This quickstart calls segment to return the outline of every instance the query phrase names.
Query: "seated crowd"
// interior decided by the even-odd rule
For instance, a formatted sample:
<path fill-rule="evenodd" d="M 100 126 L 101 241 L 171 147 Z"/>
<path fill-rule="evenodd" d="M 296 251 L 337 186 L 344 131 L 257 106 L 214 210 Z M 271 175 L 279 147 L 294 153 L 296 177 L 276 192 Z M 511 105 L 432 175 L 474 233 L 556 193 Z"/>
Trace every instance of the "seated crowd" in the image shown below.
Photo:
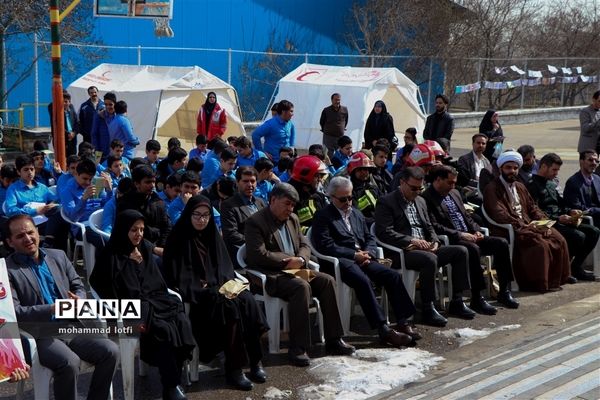
<path fill-rule="evenodd" d="M 485 297 L 491 280 L 482 267 L 482 257 L 491 256 L 498 283 L 495 298 L 502 307 L 516 309 L 520 306 L 510 289 L 514 280 L 522 291 L 546 292 L 560 290 L 562 285 L 596 278 L 583 267 L 600 235 L 600 179 L 593 174 L 599 162 L 596 150 L 581 151 L 579 171 L 566 181 L 562 195 L 556 178 L 563 162 L 556 153 L 545 154 L 538 162 L 532 145 L 502 152 L 488 142 L 499 135 L 474 134 L 472 151 L 452 162 L 445 151 L 450 141 L 417 143 L 415 128 L 406 129 L 405 145 L 398 148 L 387 139 L 369 138 L 367 149 L 356 150 L 349 136 L 340 136 L 334 152 L 320 144 L 311 145 L 307 154 L 296 157 L 293 138 L 281 136 L 293 113 L 293 104 L 282 100 L 274 117 L 253 133 L 254 143 L 246 136 L 221 139 L 225 131 L 221 117 L 213 128 L 199 118 L 196 147 L 187 152 L 175 137 L 169 141 L 166 157 L 160 160 L 161 144 L 154 139 L 145 143 L 146 158 L 134 158 L 135 140 L 103 140 L 109 154 L 98 156 L 92 143 L 81 142 L 78 154 L 68 156 L 66 172 L 46 157 L 47 144 L 37 142 L 35 151 L 1 167 L 0 178 L 4 242 L 12 249 L 7 261 L 19 322 L 50 321 L 55 299 L 86 297 L 86 289 L 65 254 L 68 235 L 81 240 L 82 232 L 73 222 L 89 226 L 92 212 L 103 210 L 100 229 L 111 236 L 107 242 L 91 229 L 85 229 L 86 239 L 98 250 L 89 283 L 101 298 L 138 298 L 142 300 L 141 359 L 159 368 L 164 399 L 184 399 L 180 372 L 197 345 L 201 362 L 209 362 L 223 352 L 226 382 L 243 391 L 267 380 L 260 338 L 272 327 L 251 291 L 288 301 L 290 364 L 308 367 L 311 342 L 310 308 L 314 296 L 320 305 L 327 354 L 352 355 L 355 347 L 345 342 L 339 291 L 344 284 L 353 290 L 371 329 L 376 330 L 381 344 L 396 347 L 414 346 L 421 337 L 410 320 L 444 328 L 448 316 L 471 320 L 478 314 L 495 315 L 498 309 Z M 75 399 L 79 358 L 96 365 L 88 398 L 105 398 L 118 362 L 118 347 L 108 339 L 80 337 L 67 343 L 50 337 L 37 340 L 41 364 L 53 370 L 55 398 Z M 225 298 L 221 290 L 245 272 L 240 261 L 266 276 L 265 288 L 250 278 L 250 289 Z M 447 310 L 438 309 L 435 286 L 440 267 L 446 267 L 450 292 Z M 340 282 L 336 282 L 334 266 L 324 262 L 315 270 L 316 253 L 337 258 Z M 377 296 L 384 291 L 393 312 L 391 324 Z M 515 237 L 510 244 L 508 232 L 489 222 L 510 225 Z M 415 286 L 408 276 L 418 276 L 420 297 L 415 299 Z M 189 312 L 167 289 L 176 292 L 189 307 Z M 383 258 L 378 252 L 377 240 L 386 245 Z M 26 281 L 36 282 L 36 294 L 26 287 Z M 97 115 L 91 129 L 95 138 L 98 121 Z M 115 104 L 114 95 L 104 99 Z"/>

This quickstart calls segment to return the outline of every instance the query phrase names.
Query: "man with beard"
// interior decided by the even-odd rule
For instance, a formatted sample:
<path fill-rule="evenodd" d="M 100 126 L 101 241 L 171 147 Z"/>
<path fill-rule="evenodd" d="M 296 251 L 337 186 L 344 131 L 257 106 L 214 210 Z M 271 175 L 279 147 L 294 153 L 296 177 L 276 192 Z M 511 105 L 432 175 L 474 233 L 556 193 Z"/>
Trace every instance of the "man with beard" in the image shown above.
<path fill-rule="evenodd" d="M 523 159 L 519 153 L 514 151 L 509 151 L 501 154 L 496 162 L 502 174 L 487 185 L 484 195 L 484 207 L 489 216 L 497 223 L 511 224 L 514 230 L 515 236 L 514 251 L 512 260 L 515 277 L 521 290 L 544 292 L 561 290 L 561 285 L 565 283 L 575 283 L 577 279 L 570 277 L 570 262 L 568 249 L 566 241 L 558 231 L 550 226 L 544 225 L 537 227 L 532 224 L 533 221 L 548 220 L 547 216 L 539 209 L 523 184 L 517 181 L 518 172 L 523 163 Z M 492 233 L 501 236 L 505 234 L 504 230 L 492 227 Z"/>
<path fill-rule="evenodd" d="M 454 118 L 448 113 L 447 109 L 449 102 L 448 97 L 442 94 L 435 95 L 435 112 L 427 117 L 426 124 L 423 133 L 424 140 L 435 140 L 442 146 L 444 150 L 448 152 L 450 149 L 450 143 L 454 128 Z"/>
<path fill-rule="evenodd" d="M 536 159 L 535 150 L 533 146 L 529 145 L 522 145 L 516 151 L 522 156 L 523 162 L 522 168 L 520 167 L 517 178 L 519 182 L 523 183 L 524 185 L 528 185 L 531 181 L 534 175 L 538 173 L 539 165 Z"/>
<path fill-rule="evenodd" d="M 593 173 L 599 164 L 598 155 L 596 151 L 592 149 L 581 151 L 579 159 L 580 170 L 570 177 L 565 184 L 564 195 L 565 202 L 568 207 L 584 211 L 593 218 L 595 226 L 600 227 L 600 177 Z"/>

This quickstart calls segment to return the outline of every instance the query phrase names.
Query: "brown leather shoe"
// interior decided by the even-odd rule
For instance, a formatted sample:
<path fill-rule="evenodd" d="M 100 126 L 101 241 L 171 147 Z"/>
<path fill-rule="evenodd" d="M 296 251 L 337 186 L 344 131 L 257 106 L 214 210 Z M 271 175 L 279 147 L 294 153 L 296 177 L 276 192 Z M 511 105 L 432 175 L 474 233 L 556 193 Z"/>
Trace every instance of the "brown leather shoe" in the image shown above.
<path fill-rule="evenodd" d="M 394 328 L 397 332 L 402 333 L 403 333 L 410 336 L 415 340 L 420 340 L 423 336 L 419 333 L 408 324 L 404 324 L 404 325 L 397 324 Z"/>
<path fill-rule="evenodd" d="M 415 340 L 410 336 L 404 333 L 401 333 L 391 328 L 387 327 L 384 332 L 380 332 L 379 336 L 380 340 L 383 344 L 387 344 L 397 348 L 404 347 L 414 347 L 416 344 Z"/>

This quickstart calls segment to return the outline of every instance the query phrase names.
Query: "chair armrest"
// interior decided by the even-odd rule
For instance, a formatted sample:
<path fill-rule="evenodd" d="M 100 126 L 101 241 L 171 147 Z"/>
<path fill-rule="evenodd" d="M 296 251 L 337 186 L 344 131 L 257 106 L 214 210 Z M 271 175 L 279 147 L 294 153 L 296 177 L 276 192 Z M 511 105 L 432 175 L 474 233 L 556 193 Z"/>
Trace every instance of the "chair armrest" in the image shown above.
<path fill-rule="evenodd" d="M 266 275 L 258 271 L 252 269 L 246 268 L 245 271 L 255 276 L 261 280 L 263 287 L 264 288 L 266 284 Z"/>
<path fill-rule="evenodd" d="M 308 268 L 316 271 L 320 271 L 320 265 L 318 263 L 309 260 L 308 264 Z"/>
<path fill-rule="evenodd" d="M 438 235 L 438 237 L 443 244 L 445 245 L 449 245 L 449 239 L 447 235 Z"/>
<path fill-rule="evenodd" d="M 585 222 L 589 224 L 590 225 L 594 226 L 593 218 L 592 217 L 588 215 L 584 215 L 583 217 L 582 215 L 582 222 Z"/>
<path fill-rule="evenodd" d="M 485 227 L 480 227 L 480 232 L 484 234 L 484 236 L 489 236 L 489 229 Z"/>
<path fill-rule="evenodd" d="M 169 288 L 166 289 L 168 289 L 168 293 L 171 295 L 177 296 L 176 297 L 180 300 L 178 301 L 182 302 L 182 298 L 180 294 L 173 290 Z"/>
<path fill-rule="evenodd" d="M 377 258 L 383 259 L 384 257 L 384 255 L 383 248 L 378 246 L 377 249 L 377 250 L 376 254 Z"/>
<path fill-rule="evenodd" d="M 234 271 L 236 276 L 235 279 L 236 280 L 241 281 L 243 283 L 249 283 L 248 279 L 239 273 L 240 272 Z"/>

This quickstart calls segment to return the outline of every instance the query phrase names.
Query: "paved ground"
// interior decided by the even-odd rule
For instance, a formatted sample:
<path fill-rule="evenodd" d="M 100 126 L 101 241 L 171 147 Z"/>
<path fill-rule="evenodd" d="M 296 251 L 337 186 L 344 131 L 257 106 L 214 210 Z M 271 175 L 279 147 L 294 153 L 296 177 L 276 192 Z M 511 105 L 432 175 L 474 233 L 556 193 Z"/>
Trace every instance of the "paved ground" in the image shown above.
<path fill-rule="evenodd" d="M 480 355 L 463 367 L 451 363 L 427 382 L 408 385 L 406 389 L 380 397 L 380 399 L 442 399 L 446 400 L 461 399 L 581 399 L 590 400 L 600 398 L 600 310 L 571 321 L 563 328 L 551 328 L 534 335 L 521 337 L 510 344 Z M 598 297 L 587 300 L 597 306 Z"/>

